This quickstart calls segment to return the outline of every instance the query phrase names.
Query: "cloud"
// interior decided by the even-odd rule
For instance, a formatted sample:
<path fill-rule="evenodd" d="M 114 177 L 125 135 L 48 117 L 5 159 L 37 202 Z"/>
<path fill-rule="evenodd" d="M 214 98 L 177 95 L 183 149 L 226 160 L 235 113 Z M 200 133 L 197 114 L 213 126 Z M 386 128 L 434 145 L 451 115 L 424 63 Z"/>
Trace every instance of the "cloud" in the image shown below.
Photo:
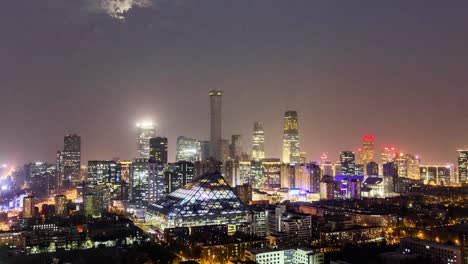
<path fill-rule="evenodd" d="M 88 0 L 88 6 L 92 11 L 97 12 L 101 12 L 105 13 L 114 18 L 119 19 L 125 19 L 125 14 L 131 9 L 136 7 L 139 8 L 144 8 L 151 7 L 153 4 L 152 0 Z"/>

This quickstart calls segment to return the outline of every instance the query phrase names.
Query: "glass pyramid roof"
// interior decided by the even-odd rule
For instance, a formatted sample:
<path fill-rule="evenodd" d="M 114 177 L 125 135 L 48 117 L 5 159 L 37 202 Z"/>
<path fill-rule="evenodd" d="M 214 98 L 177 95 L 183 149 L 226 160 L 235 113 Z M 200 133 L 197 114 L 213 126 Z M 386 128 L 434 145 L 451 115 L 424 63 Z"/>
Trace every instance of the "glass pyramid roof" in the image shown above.
<path fill-rule="evenodd" d="M 226 182 L 219 172 L 205 174 L 199 177 L 192 182 L 177 190 L 169 194 L 155 203 L 150 205 L 150 209 L 154 210 L 173 219 L 201 217 L 216 217 L 220 216 L 227 217 L 239 215 L 244 215 L 248 213 L 248 209 L 235 194 L 230 186 Z"/>

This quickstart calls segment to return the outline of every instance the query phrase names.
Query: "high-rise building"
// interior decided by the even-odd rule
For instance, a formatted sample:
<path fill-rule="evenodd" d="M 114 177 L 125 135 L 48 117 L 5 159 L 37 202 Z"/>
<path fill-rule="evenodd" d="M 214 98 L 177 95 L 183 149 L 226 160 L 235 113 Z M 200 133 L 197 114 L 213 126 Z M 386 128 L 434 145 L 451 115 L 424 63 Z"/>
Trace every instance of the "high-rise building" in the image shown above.
<path fill-rule="evenodd" d="M 87 193 L 83 195 L 83 205 L 84 215 L 88 217 L 89 216 L 93 217 L 96 213 L 95 206 L 95 195 L 92 193 Z"/>
<path fill-rule="evenodd" d="M 379 175 L 379 164 L 373 161 L 369 162 L 368 161 L 366 168 L 366 175 L 371 175 L 375 176 Z"/>
<path fill-rule="evenodd" d="M 230 155 L 229 155 L 231 159 L 241 160 L 243 151 L 242 144 L 242 136 L 240 135 L 232 135 L 231 140 L 230 151 Z"/>
<path fill-rule="evenodd" d="M 137 124 L 137 137 L 138 157 L 140 158 L 144 158 L 149 159 L 150 157 L 150 139 L 155 137 L 156 132 L 155 131 L 155 127 L 153 123 L 151 122 L 143 122 Z"/>
<path fill-rule="evenodd" d="M 60 195 L 56 195 L 54 199 L 55 201 L 55 216 L 61 217 L 65 217 L 68 213 L 67 203 L 67 199 L 65 195 L 61 194 Z"/>
<path fill-rule="evenodd" d="M 362 147 L 360 153 L 360 160 L 366 170 L 368 162 L 374 161 L 374 154 L 375 150 L 374 145 L 374 135 L 370 134 L 369 134 L 362 136 Z"/>
<path fill-rule="evenodd" d="M 266 180 L 266 178 L 263 172 L 262 161 L 263 160 L 252 160 L 251 163 L 251 172 L 252 186 L 255 188 L 264 188 Z"/>
<path fill-rule="evenodd" d="M 342 151 L 340 154 L 341 174 L 344 175 L 351 176 L 355 175 L 355 154 L 351 151 Z"/>
<path fill-rule="evenodd" d="M 299 134 L 298 119 L 298 115 L 296 111 L 285 111 L 284 122 L 283 147 L 283 163 L 293 163 L 295 164 L 300 163 L 300 149 Z"/>
<path fill-rule="evenodd" d="M 409 154 L 398 153 L 395 158 L 395 164 L 397 169 L 398 175 L 398 177 L 402 177 L 409 178 L 415 180 L 420 180 L 420 160 L 418 156 L 414 156 Z"/>
<path fill-rule="evenodd" d="M 64 173 L 63 152 L 61 151 L 57 151 L 56 160 L 56 187 L 57 189 L 61 189 L 65 186 L 63 186 L 64 182 Z"/>
<path fill-rule="evenodd" d="M 355 173 L 353 174 L 363 176 L 365 173 L 365 169 L 364 164 L 355 164 Z"/>
<path fill-rule="evenodd" d="M 265 158 L 265 150 L 264 146 L 265 136 L 263 127 L 263 123 L 259 122 L 255 122 L 254 125 L 253 135 L 252 150 L 252 159 L 256 160 L 260 160 Z"/>
<path fill-rule="evenodd" d="M 57 174 L 55 165 L 50 164 L 43 162 L 36 162 L 34 163 L 29 163 L 24 165 L 25 179 L 26 182 L 29 186 L 31 192 L 35 196 L 42 198 L 48 195 L 54 188 Z"/>
<path fill-rule="evenodd" d="M 307 165 L 307 170 L 310 177 L 310 186 L 308 189 L 310 192 L 315 193 L 320 193 L 321 170 L 320 166 L 318 164 L 314 163 L 310 163 L 308 164 Z"/>
<path fill-rule="evenodd" d="M 222 139 L 222 98 L 223 92 L 218 90 L 213 90 L 209 92 L 210 100 L 210 132 L 211 130 L 210 137 L 210 157 L 219 161 L 222 161 L 220 142 Z"/>
<path fill-rule="evenodd" d="M 32 218 L 34 215 L 34 197 L 32 196 L 27 196 L 23 198 L 23 218 Z"/>
<path fill-rule="evenodd" d="M 200 161 L 201 159 L 201 145 L 199 140 L 194 139 L 182 136 L 181 136 L 177 138 L 176 157 L 176 161 L 186 161 L 193 162 Z"/>
<path fill-rule="evenodd" d="M 201 160 L 204 161 L 208 160 L 210 157 L 210 142 L 208 141 L 200 141 L 201 156 Z"/>
<path fill-rule="evenodd" d="M 391 146 L 386 146 L 382 147 L 381 157 L 382 159 L 382 164 L 389 162 L 393 162 L 396 156 L 396 154 L 397 152 L 395 147 Z"/>
<path fill-rule="evenodd" d="M 148 172 L 148 176 L 147 189 L 146 195 L 141 194 L 143 204 L 150 203 L 154 203 L 158 200 L 162 198 L 170 189 L 167 184 L 166 177 L 169 176 L 168 179 L 170 180 L 174 179 L 170 176 L 176 175 L 172 171 L 168 171 L 168 165 L 163 163 L 147 163 Z"/>
<path fill-rule="evenodd" d="M 63 172 L 65 181 L 67 181 L 75 185 L 82 181 L 80 172 L 81 170 L 81 137 L 75 134 L 71 134 L 64 137 L 64 148 L 62 153 L 63 157 Z"/>
<path fill-rule="evenodd" d="M 388 162 L 384 163 L 382 167 L 383 167 L 383 176 L 396 177 L 398 176 L 398 171 L 395 163 L 393 162 Z"/>
<path fill-rule="evenodd" d="M 281 188 L 281 163 L 280 159 L 264 159 L 261 163 L 263 170 L 263 176 L 266 180 L 265 184 L 265 188 L 268 189 L 277 189 Z"/>
<path fill-rule="evenodd" d="M 178 177 L 181 181 L 181 186 L 185 186 L 186 184 L 190 183 L 195 179 L 194 164 L 191 162 L 183 161 L 179 161 L 174 164 L 175 169 L 174 170 L 175 173 L 177 173 Z"/>
<path fill-rule="evenodd" d="M 94 161 L 88 161 L 88 173 L 87 182 L 92 185 L 110 183 L 119 183 L 121 180 L 121 165 L 115 161 L 103 160 L 96 160 Z"/>
<path fill-rule="evenodd" d="M 149 180 L 150 166 L 149 159 L 136 159 L 130 166 L 130 192 L 129 194 L 131 203 L 141 206 L 145 204 L 148 200 L 148 192 Z"/>
<path fill-rule="evenodd" d="M 151 138 L 150 141 L 150 162 L 168 163 L 168 139 L 164 137 L 157 137 L 155 138 Z"/>
<path fill-rule="evenodd" d="M 458 150 L 458 182 L 464 184 L 464 183 L 468 183 L 468 149 L 464 150 Z"/>

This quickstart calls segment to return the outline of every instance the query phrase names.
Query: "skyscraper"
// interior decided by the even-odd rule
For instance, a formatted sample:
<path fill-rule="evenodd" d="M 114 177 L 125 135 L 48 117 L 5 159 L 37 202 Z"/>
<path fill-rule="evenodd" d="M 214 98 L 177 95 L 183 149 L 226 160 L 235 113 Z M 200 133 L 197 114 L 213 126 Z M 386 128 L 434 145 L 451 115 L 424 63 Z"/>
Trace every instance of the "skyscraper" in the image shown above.
<path fill-rule="evenodd" d="M 341 174 L 344 175 L 351 176 L 355 175 L 355 154 L 351 151 L 342 151 L 340 154 Z"/>
<path fill-rule="evenodd" d="M 367 169 L 367 164 L 372 161 L 374 161 L 374 154 L 375 150 L 374 145 L 374 135 L 370 134 L 366 134 L 368 135 L 363 135 L 362 140 L 362 147 L 360 153 L 360 159 L 363 165 L 365 170 Z M 365 174 L 368 174 L 367 170 Z"/>
<path fill-rule="evenodd" d="M 61 217 L 65 217 L 66 216 L 68 212 L 67 207 L 67 200 L 65 195 L 61 194 L 60 195 L 56 195 L 54 201 L 55 199 L 55 216 Z"/>
<path fill-rule="evenodd" d="M 253 137 L 252 150 L 252 158 L 255 160 L 260 160 L 265 158 L 265 153 L 264 144 L 265 138 L 263 126 L 263 123 L 259 122 L 255 122 L 254 125 Z"/>
<path fill-rule="evenodd" d="M 210 141 L 210 156 L 218 161 L 222 161 L 221 153 L 221 149 L 220 142 L 222 139 L 222 99 L 223 91 L 213 90 L 209 92 L 210 100 L 210 121 L 211 126 Z"/>
<path fill-rule="evenodd" d="M 398 153 L 395 158 L 395 164 L 397 169 L 398 175 L 398 177 L 402 177 L 409 178 L 415 180 L 420 180 L 420 159 L 418 156 L 414 156 L 409 154 Z"/>
<path fill-rule="evenodd" d="M 389 162 L 393 162 L 395 158 L 396 154 L 396 148 L 391 146 L 385 146 L 383 147 L 382 148 L 381 156 L 382 160 L 382 164 Z"/>
<path fill-rule="evenodd" d="M 34 215 L 34 197 L 32 196 L 27 196 L 23 198 L 23 218 L 32 218 Z"/>
<path fill-rule="evenodd" d="M 242 147 L 242 136 L 240 135 L 232 135 L 231 139 L 230 152 L 230 158 L 234 159 L 239 160 L 241 159 L 243 150 Z"/>
<path fill-rule="evenodd" d="M 182 136 L 181 136 L 177 138 L 176 157 L 176 161 L 186 161 L 193 162 L 200 161 L 201 159 L 201 145 L 199 140 L 194 139 Z"/>
<path fill-rule="evenodd" d="M 138 157 L 140 158 L 144 158 L 149 159 L 150 157 L 150 138 L 156 137 L 155 136 L 155 127 L 153 123 L 151 122 L 143 122 L 137 124 L 137 137 Z"/>
<path fill-rule="evenodd" d="M 464 149 L 466 150 L 458 150 L 458 182 L 464 184 L 464 183 L 468 183 L 468 149 Z"/>
<path fill-rule="evenodd" d="M 284 118 L 284 124 L 283 147 L 283 163 L 293 163 L 295 164 L 300 163 L 300 145 L 299 140 L 298 119 L 298 115 L 296 111 L 286 111 Z"/>
<path fill-rule="evenodd" d="M 168 139 L 164 137 L 157 137 L 155 138 L 151 138 L 150 141 L 150 161 L 152 162 L 167 163 L 168 161 Z"/>
<path fill-rule="evenodd" d="M 79 183 L 81 180 L 81 172 L 80 174 L 81 166 L 81 137 L 75 134 L 71 134 L 64 137 L 64 148 L 62 153 L 63 157 L 63 169 L 64 179 L 69 182 L 75 184 Z"/>
<path fill-rule="evenodd" d="M 150 166 L 149 159 L 136 159 L 130 166 L 130 201 L 134 204 L 141 206 L 145 204 L 148 200 L 148 190 L 149 182 Z"/>

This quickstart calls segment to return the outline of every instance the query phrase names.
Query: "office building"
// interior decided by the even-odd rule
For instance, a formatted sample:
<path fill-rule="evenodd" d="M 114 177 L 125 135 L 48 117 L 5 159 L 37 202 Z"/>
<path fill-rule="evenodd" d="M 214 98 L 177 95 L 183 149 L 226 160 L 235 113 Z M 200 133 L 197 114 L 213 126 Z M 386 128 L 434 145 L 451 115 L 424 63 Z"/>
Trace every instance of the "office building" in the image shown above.
<path fill-rule="evenodd" d="M 355 164 L 355 175 L 363 176 L 365 173 L 365 169 L 364 164 Z"/>
<path fill-rule="evenodd" d="M 340 157 L 341 173 L 343 175 L 351 176 L 355 175 L 355 154 L 351 151 L 343 151 L 340 153 Z"/>
<path fill-rule="evenodd" d="M 270 248 L 259 248 L 246 251 L 246 259 L 254 262 L 260 264 L 324 264 L 325 260 L 324 253 L 312 249 L 306 248 L 292 248 L 288 249 Z"/>
<path fill-rule="evenodd" d="M 60 217 L 64 217 L 68 215 L 68 204 L 66 196 L 59 194 L 61 195 L 56 195 L 54 199 L 55 201 L 55 216 Z"/>
<path fill-rule="evenodd" d="M 264 188 L 269 189 L 277 189 L 281 188 L 281 163 L 280 159 L 265 159 L 261 161 L 261 164 L 263 172 L 263 176 L 265 180 Z"/>
<path fill-rule="evenodd" d="M 96 215 L 95 204 L 95 195 L 92 193 L 85 193 L 83 196 L 83 207 L 84 215 L 88 217 L 92 217 Z"/>
<path fill-rule="evenodd" d="M 210 157 L 218 161 L 222 161 L 220 141 L 222 140 L 222 98 L 223 92 L 218 90 L 213 90 L 209 92 L 210 100 Z"/>
<path fill-rule="evenodd" d="M 386 162 L 388 163 L 384 163 L 382 167 L 383 167 L 383 176 L 397 177 L 398 175 L 398 171 L 395 163 L 393 162 Z"/>
<path fill-rule="evenodd" d="M 119 183 L 121 180 L 121 165 L 115 161 L 101 160 L 95 160 L 93 161 L 88 161 L 88 171 L 87 182 L 92 185 L 108 183 Z"/>
<path fill-rule="evenodd" d="M 396 156 L 397 152 L 396 148 L 392 146 L 384 146 L 383 148 L 382 146 L 381 154 L 382 164 L 390 162 L 393 162 Z"/>
<path fill-rule="evenodd" d="M 263 160 L 252 160 L 251 163 L 251 174 L 252 186 L 255 188 L 264 188 L 266 180 L 266 178 L 263 172 L 262 161 Z"/>
<path fill-rule="evenodd" d="M 445 186 L 450 184 L 450 180 L 453 176 L 454 172 L 452 166 L 448 165 L 445 166 L 441 165 L 420 165 L 420 176 L 423 181 L 424 184 L 437 185 L 443 185 Z"/>
<path fill-rule="evenodd" d="M 284 117 L 283 152 L 283 163 L 291 163 L 295 164 L 300 163 L 300 151 L 299 132 L 298 119 L 298 115 L 296 111 L 286 111 Z"/>
<path fill-rule="evenodd" d="M 149 159 L 150 157 L 150 139 L 155 137 L 156 132 L 154 124 L 151 122 L 143 122 L 137 124 L 137 139 L 138 157 L 140 158 L 144 158 Z"/>
<path fill-rule="evenodd" d="M 176 157 L 176 161 L 183 161 L 194 162 L 202 160 L 201 159 L 201 144 L 199 140 L 194 139 L 182 136 L 181 136 L 177 138 Z"/>
<path fill-rule="evenodd" d="M 458 183 L 460 183 L 464 184 L 468 183 L 468 149 L 466 150 L 458 150 Z"/>
<path fill-rule="evenodd" d="M 368 135 L 363 135 L 362 140 L 362 146 L 359 150 L 359 153 L 360 163 L 363 164 L 365 169 L 367 168 L 367 164 L 372 161 L 374 161 L 374 154 L 375 150 L 374 143 L 374 135 L 370 134 L 366 134 Z"/>
<path fill-rule="evenodd" d="M 255 122 L 254 125 L 253 135 L 252 144 L 252 159 L 256 160 L 260 160 L 265 158 L 265 145 L 264 147 L 265 140 L 265 136 L 264 132 L 263 123 L 259 122 Z"/>
<path fill-rule="evenodd" d="M 43 162 L 37 162 L 33 163 L 29 163 L 24 165 L 25 179 L 26 183 L 27 183 L 32 194 L 37 197 L 42 198 L 46 196 L 54 189 L 57 175 L 56 170 L 56 166 L 54 165 Z"/>
<path fill-rule="evenodd" d="M 30 218 L 34 217 L 34 213 L 35 209 L 34 205 L 35 205 L 33 196 L 25 196 L 23 199 L 23 218 Z"/>
<path fill-rule="evenodd" d="M 400 251 L 404 254 L 410 255 L 413 254 L 420 254 L 426 257 L 427 263 L 436 263 L 465 264 L 466 262 L 463 258 L 463 248 L 458 246 L 444 244 L 431 241 L 423 240 L 412 238 L 404 238 L 400 240 Z"/>
<path fill-rule="evenodd" d="M 379 175 L 379 164 L 373 161 L 371 161 L 367 163 L 366 168 L 366 174 L 364 175 L 375 175 L 373 176 Z"/>
<path fill-rule="evenodd" d="M 148 205 L 146 221 L 154 226 L 162 232 L 167 228 L 218 225 L 225 225 L 234 226 L 246 223 L 248 210 L 244 204 L 235 194 L 233 190 L 219 173 L 209 173 L 201 176 L 191 183 L 167 195 L 156 203 Z"/>
<path fill-rule="evenodd" d="M 71 134 L 64 137 L 64 148 L 62 153 L 63 163 L 63 172 L 65 181 L 66 181 L 75 185 L 82 181 L 80 172 L 81 170 L 81 137 L 75 134 Z"/>
<path fill-rule="evenodd" d="M 398 175 L 398 177 L 403 177 L 415 180 L 420 180 L 420 160 L 418 156 L 414 156 L 409 154 L 399 153 L 398 152 L 395 158 L 395 164 L 397 169 Z"/>
<path fill-rule="evenodd" d="M 155 138 L 151 138 L 150 141 L 150 162 L 168 163 L 168 139 L 164 137 L 157 137 Z"/>
<path fill-rule="evenodd" d="M 231 139 L 230 152 L 229 158 L 237 160 L 241 160 L 242 158 L 243 149 L 242 144 L 242 136 L 240 135 L 232 135 Z"/>
<path fill-rule="evenodd" d="M 133 163 L 130 166 L 130 173 L 129 194 L 130 202 L 136 205 L 140 206 L 144 205 L 148 200 L 148 196 L 147 198 L 148 192 L 149 180 L 150 166 L 149 159 L 135 159 Z"/>
<path fill-rule="evenodd" d="M 181 182 L 176 180 L 175 183 L 171 181 L 179 174 L 172 173 L 174 172 L 168 170 L 168 165 L 163 163 L 151 163 L 151 162 L 146 165 L 148 169 L 147 193 L 144 196 L 142 195 L 143 204 L 150 203 L 154 203 L 161 198 L 166 195 L 171 188 L 174 188 L 174 184 L 180 188 Z M 173 185 L 168 187 L 168 183 L 169 184 Z M 138 201 L 135 202 L 138 204 Z"/>

